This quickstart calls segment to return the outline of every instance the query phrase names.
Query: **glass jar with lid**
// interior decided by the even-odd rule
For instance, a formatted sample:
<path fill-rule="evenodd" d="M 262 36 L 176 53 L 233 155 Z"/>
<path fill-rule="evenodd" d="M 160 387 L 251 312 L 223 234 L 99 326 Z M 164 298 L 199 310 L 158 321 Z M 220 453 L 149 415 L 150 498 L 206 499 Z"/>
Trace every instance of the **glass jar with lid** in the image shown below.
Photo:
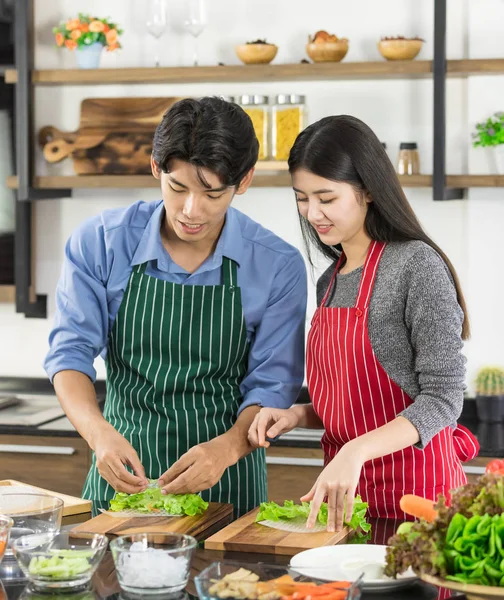
<path fill-rule="evenodd" d="M 417 143 L 413 142 L 401 142 L 398 156 L 397 173 L 400 175 L 416 175 L 420 174 L 420 164 Z"/>
<path fill-rule="evenodd" d="M 304 129 L 306 118 L 305 96 L 280 94 L 276 96 L 276 100 L 272 110 L 272 159 L 282 161 L 287 160 L 291 149 L 298 134 Z"/>
<path fill-rule="evenodd" d="M 269 97 L 262 95 L 244 95 L 237 97 L 236 101 L 250 117 L 259 143 L 259 160 L 265 160 L 269 158 L 269 138 L 268 134 L 269 130 Z"/>

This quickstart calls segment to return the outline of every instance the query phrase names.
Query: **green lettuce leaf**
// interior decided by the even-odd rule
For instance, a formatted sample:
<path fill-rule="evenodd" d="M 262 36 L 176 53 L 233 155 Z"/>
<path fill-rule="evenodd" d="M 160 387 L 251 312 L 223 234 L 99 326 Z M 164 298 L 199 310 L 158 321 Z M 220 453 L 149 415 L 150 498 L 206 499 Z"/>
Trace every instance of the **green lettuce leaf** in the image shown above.
<path fill-rule="evenodd" d="M 135 494 L 129 494 L 117 492 L 114 497 L 110 502 L 110 511 L 115 512 L 126 510 L 132 510 L 142 514 L 161 512 L 165 512 L 171 515 L 185 515 L 192 516 L 201 514 L 207 510 L 209 504 L 196 494 L 171 494 L 163 495 L 160 488 L 149 488 L 143 492 Z"/>
<path fill-rule="evenodd" d="M 274 502 L 266 502 L 261 504 L 259 512 L 256 518 L 256 522 L 267 520 L 277 522 L 283 520 L 289 520 L 297 518 L 302 518 L 307 519 L 309 515 L 311 507 L 311 503 L 305 502 L 297 504 L 290 500 L 286 500 L 282 506 Z M 370 532 L 371 526 L 366 520 L 366 515 L 368 504 L 362 501 L 361 496 L 356 496 L 354 503 L 353 513 L 350 520 L 345 519 L 345 524 L 355 531 L 359 529 L 366 533 Z M 328 504 L 323 502 L 317 516 L 317 521 L 323 525 L 327 525 L 328 517 Z"/>

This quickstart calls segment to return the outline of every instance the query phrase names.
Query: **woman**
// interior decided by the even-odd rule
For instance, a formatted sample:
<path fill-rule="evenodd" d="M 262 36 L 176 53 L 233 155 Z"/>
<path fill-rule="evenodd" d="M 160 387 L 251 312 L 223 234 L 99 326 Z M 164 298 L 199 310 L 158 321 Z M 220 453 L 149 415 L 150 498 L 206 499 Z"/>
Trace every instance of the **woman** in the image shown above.
<path fill-rule="evenodd" d="M 250 119 L 239 106 L 214 98 L 180 100 L 167 112 L 154 135 L 151 172 L 161 183 L 162 200 L 109 210 L 83 223 L 72 235 L 66 247 L 63 269 L 57 292 L 57 312 L 45 366 L 65 412 L 95 453 L 83 494 L 98 506 L 106 506 L 116 491 L 135 493 L 147 488 L 148 479 L 158 479 L 165 493 L 202 492 L 205 499 L 233 503 L 238 516 L 267 499 L 264 450 L 253 451 L 246 434 L 260 406 L 289 407 L 295 399 L 303 381 L 304 330 L 306 287 L 305 263 L 297 250 L 229 205 L 236 194 L 244 194 L 251 183 L 259 145 Z M 107 393 L 103 416 L 96 402 L 93 361 L 98 354 L 106 355 Z"/>
<path fill-rule="evenodd" d="M 312 404 L 294 406 L 287 410 L 261 409 L 249 432 L 250 442 L 258 446 L 268 446 L 268 440 L 297 427 L 326 429 L 322 439 L 326 465 L 315 484 L 301 500 L 313 500 L 308 525 L 313 526 L 321 503 L 327 496 L 329 508 L 329 531 L 342 528 L 345 504 L 350 515 L 356 491 L 369 503 L 369 514 L 374 517 L 405 518 L 398 505 L 403 494 L 412 493 L 435 500 L 440 492 L 449 498 L 449 490 L 467 482 L 460 462 L 473 458 L 478 452 L 477 440 L 456 422 L 462 410 L 465 368 L 461 342 L 470 335 L 465 303 L 455 270 L 446 256 L 423 231 L 404 194 L 393 167 L 376 135 L 364 123 L 350 116 L 326 117 L 300 133 L 289 156 L 289 166 L 305 241 L 333 262 L 317 283 L 318 307 L 313 318 L 307 346 L 307 381 Z"/>

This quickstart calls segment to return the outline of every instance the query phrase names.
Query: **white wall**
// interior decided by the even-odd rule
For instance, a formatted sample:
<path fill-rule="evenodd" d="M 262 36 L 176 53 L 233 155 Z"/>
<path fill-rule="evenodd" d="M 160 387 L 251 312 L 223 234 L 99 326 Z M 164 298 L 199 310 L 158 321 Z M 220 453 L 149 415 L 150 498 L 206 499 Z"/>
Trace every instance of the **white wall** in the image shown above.
<path fill-rule="evenodd" d="M 304 45 L 308 34 L 322 28 L 351 39 L 347 61 L 380 60 L 375 43 L 383 35 L 419 35 L 427 39 L 419 59 L 433 58 L 433 0 L 353 0 L 320 0 L 308 6 L 300 0 L 208 0 L 208 26 L 199 41 L 201 64 L 239 64 L 233 49 L 235 44 L 263 36 L 281 47 L 275 62 L 297 62 L 304 57 Z M 431 173 L 432 151 L 432 80 L 405 81 L 389 80 L 385 81 L 252 83 L 52 87 L 35 89 L 36 128 L 50 123 L 66 131 L 78 128 L 80 100 L 87 97 L 126 96 L 163 96 L 262 93 L 306 93 L 310 122 L 329 114 L 350 113 L 368 122 L 387 145 L 390 156 L 395 161 L 399 141 L 418 141 L 423 172 Z M 504 364 L 504 319 L 501 308 L 504 289 L 501 265 L 504 255 L 500 242 L 504 228 L 503 190 L 471 191 L 470 201 L 433 202 L 430 189 L 408 189 L 407 194 L 426 229 L 452 259 L 459 272 L 468 297 L 473 323 L 474 339 L 467 345 L 469 385 L 478 366 L 488 362 Z M 54 305 L 54 293 L 65 241 L 79 221 L 108 207 L 126 205 L 138 199 L 156 199 L 156 190 L 75 191 L 73 199 L 39 202 L 36 206 L 37 293 L 48 294 L 51 313 Z M 449 173 L 488 172 L 483 151 L 469 149 L 469 134 L 476 121 L 497 110 L 503 110 L 504 77 L 473 77 L 468 80 L 449 80 L 447 87 L 447 165 Z M 448 58 L 504 56 L 504 39 L 497 24 L 504 22 L 504 0 L 448 0 Z M 0 308 L 0 330 L 16 343 L 0 346 L 0 375 L 44 376 L 41 365 L 51 320 L 27 320 L 6 306 Z M 104 55 L 102 67 L 150 66 L 154 49 L 144 30 L 144 3 L 132 0 L 87 0 L 86 11 L 116 19 L 125 29 L 122 52 Z M 295 245 L 301 246 L 293 196 L 289 189 L 253 189 L 236 202 L 236 206 Z M 54 23 L 77 12 L 74 0 L 35 0 L 37 33 L 36 68 L 73 67 L 74 55 L 54 49 L 50 30 Z M 167 0 L 170 7 L 170 27 L 163 40 L 163 66 L 191 64 L 193 42 L 181 30 L 183 0 Z M 71 161 L 48 167 L 38 151 L 37 166 L 39 174 L 71 173 Z M 314 285 L 310 286 L 309 318 L 314 308 Z M 100 378 L 104 376 L 103 365 L 97 365 Z"/>

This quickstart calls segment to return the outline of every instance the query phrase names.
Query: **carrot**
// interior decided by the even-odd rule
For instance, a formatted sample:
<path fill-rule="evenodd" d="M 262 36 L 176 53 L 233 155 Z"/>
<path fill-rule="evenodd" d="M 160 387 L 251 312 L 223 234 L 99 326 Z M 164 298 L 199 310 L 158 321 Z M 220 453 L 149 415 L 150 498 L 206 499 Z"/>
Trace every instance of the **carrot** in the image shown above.
<path fill-rule="evenodd" d="M 347 581 L 336 581 L 334 582 L 323 584 L 332 588 L 341 589 L 347 589 L 351 587 L 352 583 Z"/>
<path fill-rule="evenodd" d="M 407 514 L 426 521 L 429 522 L 433 522 L 436 518 L 438 513 L 434 507 L 436 505 L 433 501 L 414 495 L 409 494 L 403 496 L 400 501 L 400 508 Z"/>
<path fill-rule="evenodd" d="M 347 596 L 348 592 L 344 590 L 334 590 L 329 594 L 321 596 L 316 596 L 317 600 L 345 600 Z M 308 597 L 307 595 L 306 600 L 308 600 L 309 596 Z"/>

